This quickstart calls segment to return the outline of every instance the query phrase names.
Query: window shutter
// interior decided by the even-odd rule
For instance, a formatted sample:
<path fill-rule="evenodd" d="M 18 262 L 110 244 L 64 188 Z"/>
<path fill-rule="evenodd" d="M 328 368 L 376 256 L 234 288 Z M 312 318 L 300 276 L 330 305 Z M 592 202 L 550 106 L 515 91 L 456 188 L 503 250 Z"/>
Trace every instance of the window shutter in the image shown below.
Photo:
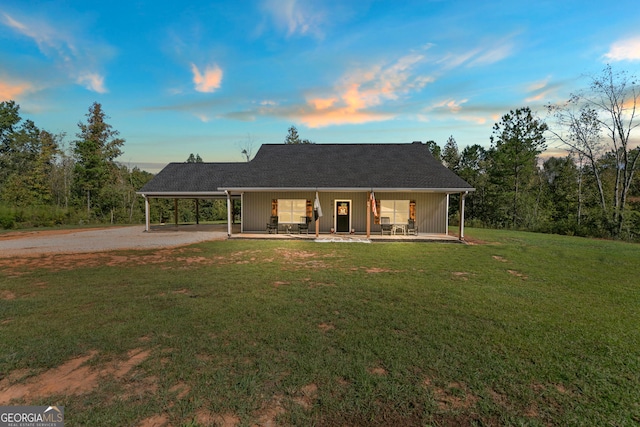
<path fill-rule="evenodd" d="M 307 218 L 313 218 L 313 204 L 311 200 L 307 200 L 306 203 L 306 214 Z"/>
<path fill-rule="evenodd" d="M 272 199 L 271 210 L 271 216 L 277 216 L 278 214 L 278 203 L 277 199 Z"/>

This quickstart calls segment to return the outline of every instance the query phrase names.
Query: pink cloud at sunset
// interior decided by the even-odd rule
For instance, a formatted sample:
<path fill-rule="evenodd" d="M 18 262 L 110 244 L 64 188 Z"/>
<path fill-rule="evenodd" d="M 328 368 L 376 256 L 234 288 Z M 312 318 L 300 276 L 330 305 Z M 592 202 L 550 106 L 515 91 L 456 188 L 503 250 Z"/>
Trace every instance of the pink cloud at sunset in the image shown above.
<path fill-rule="evenodd" d="M 211 93 L 220 87 L 223 75 L 223 71 L 218 65 L 208 66 L 202 74 L 197 66 L 192 63 L 191 68 L 193 75 L 193 82 L 195 85 L 195 90 L 199 92 Z"/>
<path fill-rule="evenodd" d="M 393 118 L 394 114 L 372 110 L 373 108 L 381 106 L 386 102 L 395 100 L 408 93 L 421 90 L 429 83 L 435 80 L 431 77 L 419 75 L 413 76 L 412 69 L 424 59 L 422 55 L 408 55 L 385 67 L 377 65 L 365 70 L 360 70 L 347 74 L 336 87 L 331 97 L 313 97 L 307 100 L 307 104 L 301 110 L 299 117 L 304 124 L 314 128 L 342 124 L 359 124 L 374 121 L 387 120 Z"/>
<path fill-rule="evenodd" d="M 32 90 L 32 86 L 30 84 L 26 83 L 13 84 L 0 80 L 0 102 L 6 101 L 13 100 L 17 99 L 20 95 L 28 91 Z"/>

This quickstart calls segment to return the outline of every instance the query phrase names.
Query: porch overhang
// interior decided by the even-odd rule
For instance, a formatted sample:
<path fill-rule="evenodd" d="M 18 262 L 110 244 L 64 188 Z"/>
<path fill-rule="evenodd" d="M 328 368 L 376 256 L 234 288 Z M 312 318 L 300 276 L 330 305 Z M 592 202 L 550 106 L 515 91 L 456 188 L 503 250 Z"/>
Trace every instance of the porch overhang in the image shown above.
<path fill-rule="evenodd" d="M 223 190 L 236 193 L 251 192 L 317 192 L 367 192 L 371 191 L 382 192 L 412 192 L 435 193 L 442 193 L 451 194 L 475 191 L 475 188 L 402 188 L 380 187 L 228 187 Z"/>
<path fill-rule="evenodd" d="M 169 198 L 188 199 L 192 199 L 196 198 L 200 199 L 221 198 L 226 198 L 228 194 L 224 191 L 191 192 L 186 191 L 180 192 L 137 192 L 136 194 L 140 195 L 146 198 Z"/>

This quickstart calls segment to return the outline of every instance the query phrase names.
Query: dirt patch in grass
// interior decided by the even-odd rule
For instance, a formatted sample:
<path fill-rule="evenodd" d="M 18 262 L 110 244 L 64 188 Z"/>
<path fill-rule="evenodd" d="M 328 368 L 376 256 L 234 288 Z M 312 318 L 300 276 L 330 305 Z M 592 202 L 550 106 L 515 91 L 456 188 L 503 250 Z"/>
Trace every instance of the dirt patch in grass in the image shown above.
<path fill-rule="evenodd" d="M 299 392 L 297 396 L 293 398 L 293 401 L 301 406 L 305 409 L 310 409 L 317 398 L 317 392 L 318 388 L 316 384 L 311 383 L 302 387 Z"/>
<path fill-rule="evenodd" d="M 187 265 L 197 263 L 202 263 L 202 261 L 190 261 L 190 257 L 175 257 L 175 253 L 181 253 L 181 249 L 165 249 L 149 254 L 142 254 L 120 255 L 109 253 L 100 253 L 56 254 L 37 257 L 3 258 L 0 259 L 0 268 L 11 274 L 19 274 L 24 271 L 37 268 L 52 271 L 57 271 L 72 270 L 80 267 L 91 268 L 102 266 L 110 266 L 159 265 L 166 264 L 170 262 L 182 262 Z"/>
<path fill-rule="evenodd" d="M 494 402 L 495 403 L 500 406 L 504 408 L 508 408 L 508 401 L 507 396 L 492 389 L 489 389 L 488 392 Z"/>
<path fill-rule="evenodd" d="M 187 396 L 191 390 L 189 386 L 182 382 L 180 382 L 169 389 L 169 392 L 173 393 L 177 393 L 176 396 L 176 400 L 181 400 Z"/>
<path fill-rule="evenodd" d="M 225 256 L 201 256 L 202 249 L 191 247 L 176 247 L 174 248 L 164 248 L 153 252 L 139 253 L 104 252 L 82 253 L 68 253 L 50 254 L 33 257 L 0 258 L 0 269 L 10 275 L 18 276 L 34 269 L 44 269 L 50 271 L 63 271 L 81 268 L 93 268 L 102 266 L 117 267 L 123 267 L 153 265 L 161 269 L 184 269 L 212 265 L 246 264 L 258 262 L 283 262 L 290 269 L 297 270 L 301 268 L 316 270 L 326 269 L 332 266 L 326 259 L 335 257 L 334 254 L 319 255 L 315 252 L 300 250 L 283 249 L 275 249 L 276 257 L 261 257 L 263 251 L 257 250 L 237 251 Z"/>
<path fill-rule="evenodd" d="M 331 262 L 326 261 L 336 257 L 336 253 L 330 253 L 321 255 L 316 252 L 301 250 L 296 250 L 288 248 L 278 248 L 274 250 L 275 257 L 265 259 L 266 262 L 272 262 L 279 261 L 286 265 L 286 270 L 296 270 L 303 268 L 314 270 L 321 270 L 335 267 Z"/>
<path fill-rule="evenodd" d="M 75 395 L 87 393 L 96 388 L 101 378 L 113 377 L 117 379 L 123 378 L 135 367 L 148 358 L 150 350 L 134 349 L 129 352 L 125 360 L 110 363 L 103 367 L 94 369 L 87 363 L 99 353 L 93 351 L 86 355 L 72 359 L 57 367 L 44 372 L 23 382 L 14 383 L 10 378 L 3 379 L 0 383 L 0 405 L 5 405 L 13 401 L 31 401 L 37 398 L 58 394 Z"/>
<path fill-rule="evenodd" d="M 492 259 L 502 262 L 508 262 L 508 260 L 501 256 L 495 255 L 491 257 L 494 258 Z"/>
<path fill-rule="evenodd" d="M 335 326 L 332 324 L 322 322 L 324 323 L 319 324 L 318 327 L 322 332 L 326 332 L 335 329 Z"/>
<path fill-rule="evenodd" d="M 376 366 L 371 368 L 370 368 L 367 370 L 370 374 L 375 375 L 381 376 L 385 376 L 389 373 L 388 372 L 384 367 L 380 366 Z"/>
<path fill-rule="evenodd" d="M 277 288 L 284 285 L 289 285 L 292 283 L 285 281 L 277 281 L 273 283 L 273 285 L 276 289 Z"/>
<path fill-rule="evenodd" d="M 201 426 L 207 426 L 230 427 L 234 427 L 240 424 L 240 418 L 235 415 L 231 413 L 219 414 L 213 414 L 209 411 L 205 409 L 201 409 L 196 412 L 195 421 Z"/>
<path fill-rule="evenodd" d="M 98 376 L 98 372 L 93 371 L 85 364 L 97 354 L 97 352 L 92 352 L 87 355 L 72 359 L 60 366 L 45 372 L 31 379 L 24 383 L 8 384 L 9 381 L 4 380 L 0 382 L 0 404 L 6 405 L 15 400 L 32 400 L 38 397 L 42 397 L 50 395 L 63 393 L 70 394 L 80 394 L 85 393 L 93 389 L 97 384 Z"/>
<path fill-rule="evenodd" d="M 365 268 L 365 271 L 370 274 L 394 272 L 394 270 L 384 268 L 373 267 L 369 268 Z"/>
<path fill-rule="evenodd" d="M 16 297 L 14 293 L 10 291 L 6 290 L 2 290 L 4 291 L 0 292 L 0 299 L 5 300 L 14 300 Z"/>
<path fill-rule="evenodd" d="M 0 233 L 0 241 L 4 240 L 8 240 L 21 239 L 35 236 L 42 237 L 58 235 L 64 235 L 68 234 L 77 233 L 80 229 L 64 229 L 62 230 L 46 230 L 24 231 L 17 231 L 5 233 Z M 107 229 L 107 227 L 95 227 L 97 228 L 86 229 L 88 230 L 95 231 Z"/>
<path fill-rule="evenodd" d="M 285 413 L 286 411 L 282 404 L 283 396 L 281 395 L 275 395 L 272 400 L 263 404 L 261 409 L 255 412 L 254 416 L 257 421 L 255 425 L 260 426 L 269 427 L 278 425 L 276 421 L 278 416 Z"/>
<path fill-rule="evenodd" d="M 464 242 L 469 245 L 486 245 L 491 243 L 480 239 L 473 238 L 471 237 L 465 236 L 464 238 Z M 456 235 L 457 237 L 457 234 L 453 234 Z"/>
<path fill-rule="evenodd" d="M 439 410 L 442 411 L 451 411 L 455 412 L 463 410 L 468 410 L 474 408 L 479 400 L 478 397 L 471 393 L 465 384 L 457 382 L 452 382 L 443 387 L 434 386 L 429 378 L 426 378 L 423 383 L 433 394 L 435 400 Z"/>
<path fill-rule="evenodd" d="M 92 268 L 101 266 L 120 267 L 151 265 L 156 265 L 162 269 L 182 268 L 186 269 L 196 266 L 203 266 L 216 264 L 220 265 L 239 262 L 233 255 L 226 257 L 215 256 L 207 257 L 197 254 L 203 250 L 196 248 L 168 248 L 149 253 L 138 253 L 124 254 L 113 252 L 103 252 L 68 254 L 53 254 L 33 257 L 0 258 L 0 268 L 9 274 L 18 275 L 33 269 L 44 269 L 50 271 L 62 271 L 76 269 L 80 267 L 87 268 Z"/>
<path fill-rule="evenodd" d="M 508 273 L 516 277 L 523 278 L 521 279 L 526 280 L 528 277 L 522 273 L 519 272 L 514 270 L 507 270 Z"/>
<path fill-rule="evenodd" d="M 159 415 L 155 415 L 146 419 L 145 419 L 136 427 L 163 427 L 168 425 L 168 420 L 169 422 L 167 415 L 161 414 Z"/>

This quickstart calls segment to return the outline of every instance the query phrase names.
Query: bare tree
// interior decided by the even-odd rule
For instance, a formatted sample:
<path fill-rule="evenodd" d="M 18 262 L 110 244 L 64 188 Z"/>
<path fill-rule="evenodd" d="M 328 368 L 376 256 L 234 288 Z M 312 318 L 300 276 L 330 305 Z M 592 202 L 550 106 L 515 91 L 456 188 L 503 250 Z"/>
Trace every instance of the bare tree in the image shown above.
<path fill-rule="evenodd" d="M 251 134 L 247 133 L 247 134 L 244 140 L 238 142 L 238 145 L 241 151 L 240 151 L 243 156 L 248 163 L 251 159 L 255 143 L 255 140 Z"/>
<path fill-rule="evenodd" d="M 637 78 L 624 71 L 616 72 L 608 65 L 600 75 L 592 77 L 589 89 L 572 95 L 567 103 L 561 106 L 549 106 L 549 110 L 557 119 L 561 129 L 552 133 L 574 152 L 578 153 L 588 160 L 596 178 L 604 216 L 607 215 L 607 199 L 602 183 L 598 162 L 605 155 L 610 155 L 615 162 L 615 180 L 612 194 L 609 198 L 612 205 L 609 216 L 615 233 L 621 235 L 624 225 L 625 209 L 629 191 L 636 171 L 640 165 L 640 147 L 632 148 L 632 133 L 640 124 L 636 120 L 636 113 L 640 92 L 640 86 Z"/>
<path fill-rule="evenodd" d="M 567 147 L 572 155 L 577 155 L 581 163 L 583 159 L 587 161 L 596 181 L 603 217 L 607 215 L 607 203 L 600 168 L 599 160 L 604 155 L 606 147 L 602 140 L 602 125 L 598 117 L 597 111 L 588 105 L 583 105 L 576 111 L 576 101 L 574 98 L 562 105 L 548 105 L 547 108 L 556 120 L 557 127 L 548 131 Z"/>

